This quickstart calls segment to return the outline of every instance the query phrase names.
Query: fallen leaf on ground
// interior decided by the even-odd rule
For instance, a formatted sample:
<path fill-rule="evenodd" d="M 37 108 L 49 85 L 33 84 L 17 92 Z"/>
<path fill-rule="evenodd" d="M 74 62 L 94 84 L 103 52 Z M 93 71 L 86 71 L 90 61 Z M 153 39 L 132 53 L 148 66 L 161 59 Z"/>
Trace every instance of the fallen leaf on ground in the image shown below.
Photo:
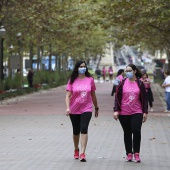
<path fill-rule="evenodd" d="M 157 139 L 155 138 L 150 138 L 152 139 L 148 139 L 154 141 Z"/>
<path fill-rule="evenodd" d="M 106 157 L 98 157 L 98 159 L 106 159 Z"/>

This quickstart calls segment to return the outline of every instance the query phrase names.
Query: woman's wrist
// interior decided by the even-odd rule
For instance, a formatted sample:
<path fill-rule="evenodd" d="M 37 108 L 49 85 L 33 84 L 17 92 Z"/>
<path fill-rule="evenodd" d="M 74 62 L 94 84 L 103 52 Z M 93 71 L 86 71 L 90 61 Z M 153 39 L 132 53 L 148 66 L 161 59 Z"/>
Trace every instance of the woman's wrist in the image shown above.
<path fill-rule="evenodd" d="M 99 109 L 99 107 L 95 107 L 95 111 L 98 111 Z"/>

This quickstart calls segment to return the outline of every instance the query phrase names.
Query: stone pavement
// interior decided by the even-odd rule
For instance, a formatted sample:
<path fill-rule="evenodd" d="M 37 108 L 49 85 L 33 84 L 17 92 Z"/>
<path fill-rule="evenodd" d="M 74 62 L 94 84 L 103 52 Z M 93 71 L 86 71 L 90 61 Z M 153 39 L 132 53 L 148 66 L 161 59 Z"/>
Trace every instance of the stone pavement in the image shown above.
<path fill-rule="evenodd" d="M 112 83 L 96 83 L 97 90 L 96 93 L 100 109 L 100 116 L 97 118 L 93 117 L 90 123 L 89 130 L 89 139 L 86 152 L 87 156 L 87 162 L 83 163 L 73 159 L 72 127 L 69 118 L 65 116 L 65 86 L 59 87 L 51 90 L 43 91 L 28 95 L 11 99 L 1 102 L 0 107 L 0 170 L 81 170 L 133 170 L 137 169 L 144 170 L 170 170 L 170 119 L 169 114 L 162 113 L 165 107 L 163 89 L 159 88 L 159 85 L 155 84 L 152 85 L 154 96 L 154 112 L 149 113 L 147 122 L 143 124 L 142 131 L 141 156 L 142 163 L 133 163 L 125 162 L 125 153 L 123 141 L 123 133 L 119 122 L 113 119 L 113 97 L 110 95 L 112 87 Z"/>

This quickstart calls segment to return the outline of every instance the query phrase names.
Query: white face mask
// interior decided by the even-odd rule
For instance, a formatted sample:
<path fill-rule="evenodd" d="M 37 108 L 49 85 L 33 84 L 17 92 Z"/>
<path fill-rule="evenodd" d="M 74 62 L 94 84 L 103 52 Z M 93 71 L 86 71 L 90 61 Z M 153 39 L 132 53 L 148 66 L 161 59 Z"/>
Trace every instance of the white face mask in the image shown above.
<path fill-rule="evenodd" d="M 82 67 L 84 68 L 78 68 L 79 75 L 80 74 L 85 74 L 86 70 L 86 67 Z"/>

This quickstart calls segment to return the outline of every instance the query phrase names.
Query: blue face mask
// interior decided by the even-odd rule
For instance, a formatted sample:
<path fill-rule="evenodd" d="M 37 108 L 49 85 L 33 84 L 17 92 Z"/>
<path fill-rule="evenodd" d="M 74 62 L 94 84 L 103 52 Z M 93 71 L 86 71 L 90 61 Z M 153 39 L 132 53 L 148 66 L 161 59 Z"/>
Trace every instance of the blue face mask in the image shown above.
<path fill-rule="evenodd" d="M 85 74 L 86 70 L 86 67 L 82 67 L 84 68 L 78 68 L 79 75 L 80 74 Z"/>
<path fill-rule="evenodd" d="M 124 72 L 126 73 L 126 77 L 131 78 L 135 77 L 134 76 L 133 72 Z"/>

